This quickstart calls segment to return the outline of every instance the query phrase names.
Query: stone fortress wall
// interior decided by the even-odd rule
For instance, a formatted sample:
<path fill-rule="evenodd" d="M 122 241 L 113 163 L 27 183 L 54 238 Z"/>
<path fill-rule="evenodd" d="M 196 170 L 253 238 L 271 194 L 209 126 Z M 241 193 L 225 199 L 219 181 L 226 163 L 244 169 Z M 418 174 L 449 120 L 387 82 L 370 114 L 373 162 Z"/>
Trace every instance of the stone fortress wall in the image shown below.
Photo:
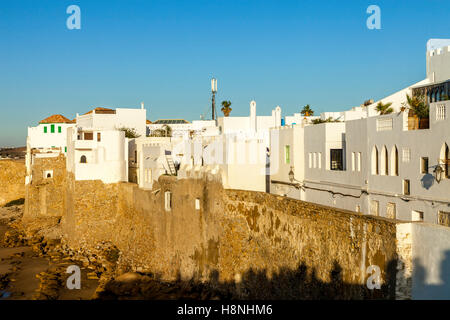
<path fill-rule="evenodd" d="M 424 288 L 437 293 L 448 292 L 446 283 L 427 284 L 422 275 L 414 271 L 414 258 L 433 264 L 449 263 L 441 253 L 450 251 L 449 245 L 442 243 L 434 250 L 426 250 L 425 238 L 436 243 L 436 235 L 446 237 L 450 234 L 448 228 L 440 227 L 437 234 L 434 226 L 397 221 L 318 205 L 265 193 L 223 189 L 221 181 L 211 174 L 182 180 L 172 176 L 162 176 L 151 190 L 144 190 L 132 183 L 105 184 L 100 181 L 75 181 L 73 175 L 65 171 L 65 157 L 35 159 L 32 170 L 33 176 L 32 182 L 26 188 L 24 223 L 55 223 L 63 240 L 73 249 L 84 251 L 95 248 L 99 243 L 109 242 L 120 250 L 116 272 L 134 271 L 151 273 L 164 280 L 194 280 L 207 283 L 220 290 L 231 290 L 242 298 L 290 298 L 303 299 L 326 298 L 357 299 L 367 298 L 404 299 L 419 297 Z M 366 284 L 373 271 L 370 266 L 380 268 L 382 284 L 380 289 L 370 290 Z M 438 282 L 440 273 L 431 275 Z M 49 171 L 53 174 L 50 178 L 43 174 Z M 422 283 L 412 281 L 421 277 Z M 425 256 L 432 251 L 432 257 Z"/>
<path fill-rule="evenodd" d="M 26 169 L 25 164 L 23 160 L 0 160 L 0 206 L 3 206 L 9 202 L 23 198 L 25 198 L 25 179 Z"/>

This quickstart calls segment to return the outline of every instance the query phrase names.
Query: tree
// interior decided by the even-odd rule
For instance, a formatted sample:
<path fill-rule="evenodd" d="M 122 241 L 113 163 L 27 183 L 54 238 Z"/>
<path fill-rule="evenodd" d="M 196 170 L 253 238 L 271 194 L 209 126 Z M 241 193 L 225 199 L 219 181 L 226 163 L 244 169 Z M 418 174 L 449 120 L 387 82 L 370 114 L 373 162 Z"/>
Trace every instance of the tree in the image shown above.
<path fill-rule="evenodd" d="M 308 116 L 312 116 L 314 115 L 314 111 L 311 108 L 309 104 L 307 104 L 307 105 L 303 107 L 302 111 L 300 112 L 303 116 L 308 117 Z"/>
<path fill-rule="evenodd" d="M 389 107 L 393 104 L 389 102 L 389 103 L 384 104 L 380 101 L 376 106 L 376 111 L 377 111 L 382 115 L 390 114 L 390 113 L 394 112 L 393 108 Z"/>
<path fill-rule="evenodd" d="M 170 126 L 166 125 L 165 125 L 160 128 L 161 129 L 156 129 L 151 132 L 150 137 L 172 137 L 172 129 Z"/>
<path fill-rule="evenodd" d="M 230 102 L 232 101 L 222 101 L 222 106 L 221 110 L 226 118 L 227 117 L 228 117 L 230 113 L 232 110 L 232 108 L 230 107 L 232 103 Z"/>
<path fill-rule="evenodd" d="M 409 106 L 409 107 L 413 114 L 419 118 L 420 119 L 428 119 L 429 117 L 429 107 L 423 94 L 414 94 L 410 97 L 407 93 L 406 96 L 407 99 L 406 104 L 402 104 L 406 107 L 406 105 Z"/>
<path fill-rule="evenodd" d="M 337 119 L 332 119 L 334 118 L 330 117 L 324 120 L 320 118 L 312 120 L 312 122 L 310 123 L 315 124 L 328 123 L 332 123 L 341 122 L 341 121 Z"/>
<path fill-rule="evenodd" d="M 141 136 L 136 132 L 135 128 L 132 128 L 122 127 L 118 129 L 125 132 L 125 137 L 128 138 L 137 138 Z"/>

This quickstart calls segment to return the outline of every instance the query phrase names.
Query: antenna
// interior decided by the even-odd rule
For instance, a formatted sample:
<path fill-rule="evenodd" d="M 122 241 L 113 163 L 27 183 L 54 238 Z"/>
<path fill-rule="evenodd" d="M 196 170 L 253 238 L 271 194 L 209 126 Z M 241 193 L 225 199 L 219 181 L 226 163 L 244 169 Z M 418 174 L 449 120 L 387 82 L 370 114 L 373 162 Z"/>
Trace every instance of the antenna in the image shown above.
<path fill-rule="evenodd" d="M 215 120 L 216 116 L 215 101 L 215 95 L 217 92 L 217 79 L 213 78 L 211 79 L 211 83 L 212 101 L 212 120 Z"/>

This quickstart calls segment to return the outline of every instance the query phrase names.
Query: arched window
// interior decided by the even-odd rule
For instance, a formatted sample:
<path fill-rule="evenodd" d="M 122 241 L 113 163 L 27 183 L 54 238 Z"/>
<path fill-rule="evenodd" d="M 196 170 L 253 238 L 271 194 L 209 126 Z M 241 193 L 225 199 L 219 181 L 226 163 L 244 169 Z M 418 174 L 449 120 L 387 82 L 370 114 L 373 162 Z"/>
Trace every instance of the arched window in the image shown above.
<path fill-rule="evenodd" d="M 381 153 L 381 175 L 388 175 L 388 154 L 386 146 L 383 146 Z"/>
<path fill-rule="evenodd" d="M 445 176 L 445 178 L 450 178 L 450 171 L 449 173 L 450 165 L 450 153 L 448 145 L 445 142 L 441 149 L 440 156 L 440 162 L 443 167 Z"/>
<path fill-rule="evenodd" d="M 394 176 L 398 176 L 398 155 L 398 150 L 396 146 L 395 145 L 392 147 L 391 154 L 391 175 Z"/>
<path fill-rule="evenodd" d="M 87 160 L 85 155 L 82 155 L 80 159 L 80 163 L 87 163 Z"/>
<path fill-rule="evenodd" d="M 373 175 L 377 175 L 379 174 L 378 159 L 378 150 L 376 146 L 374 146 L 372 150 L 371 165 L 372 169 L 372 173 Z"/>

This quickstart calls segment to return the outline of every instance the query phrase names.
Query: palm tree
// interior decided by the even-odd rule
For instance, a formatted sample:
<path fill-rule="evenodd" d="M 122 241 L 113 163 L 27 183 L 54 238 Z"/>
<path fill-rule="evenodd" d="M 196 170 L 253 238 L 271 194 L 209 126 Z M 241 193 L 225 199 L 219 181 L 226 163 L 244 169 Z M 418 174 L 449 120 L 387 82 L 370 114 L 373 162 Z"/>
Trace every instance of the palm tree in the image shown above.
<path fill-rule="evenodd" d="M 227 117 L 228 117 L 230 113 L 232 110 L 232 108 L 230 107 L 232 103 L 230 102 L 232 101 L 222 101 L 222 106 L 221 110 L 226 118 Z"/>
<path fill-rule="evenodd" d="M 132 128 L 122 127 L 118 129 L 125 132 L 125 137 L 128 138 L 137 138 L 141 136 L 136 132 L 136 129 Z"/>
<path fill-rule="evenodd" d="M 389 102 L 389 103 L 384 104 L 380 101 L 377 105 L 375 109 L 381 114 L 379 115 L 384 115 L 392 113 L 394 111 L 393 108 L 389 107 L 393 104 Z"/>
<path fill-rule="evenodd" d="M 406 110 L 409 106 L 408 123 L 408 130 L 421 129 L 429 129 L 429 107 L 426 100 L 425 96 L 422 92 L 418 94 L 414 94 L 410 96 L 406 93 L 406 103 L 403 103 L 403 110 Z"/>
<path fill-rule="evenodd" d="M 165 138 L 166 137 L 172 137 L 172 128 L 170 126 L 166 125 L 164 125 L 161 129 L 163 130 Z"/>
<path fill-rule="evenodd" d="M 324 120 L 320 118 L 312 120 L 312 124 L 330 123 L 342 122 L 338 119 L 334 119 L 331 117 L 328 118 Z"/>
<path fill-rule="evenodd" d="M 410 109 L 413 113 L 415 115 L 420 119 L 425 119 L 429 117 L 429 107 L 427 103 L 423 94 L 417 94 L 410 96 L 406 93 L 407 100 L 406 104 L 410 107 Z"/>
<path fill-rule="evenodd" d="M 314 111 L 311 108 L 309 104 L 307 104 L 307 105 L 303 107 L 302 111 L 300 112 L 304 117 L 305 115 L 305 117 L 314 115 Z"/>

